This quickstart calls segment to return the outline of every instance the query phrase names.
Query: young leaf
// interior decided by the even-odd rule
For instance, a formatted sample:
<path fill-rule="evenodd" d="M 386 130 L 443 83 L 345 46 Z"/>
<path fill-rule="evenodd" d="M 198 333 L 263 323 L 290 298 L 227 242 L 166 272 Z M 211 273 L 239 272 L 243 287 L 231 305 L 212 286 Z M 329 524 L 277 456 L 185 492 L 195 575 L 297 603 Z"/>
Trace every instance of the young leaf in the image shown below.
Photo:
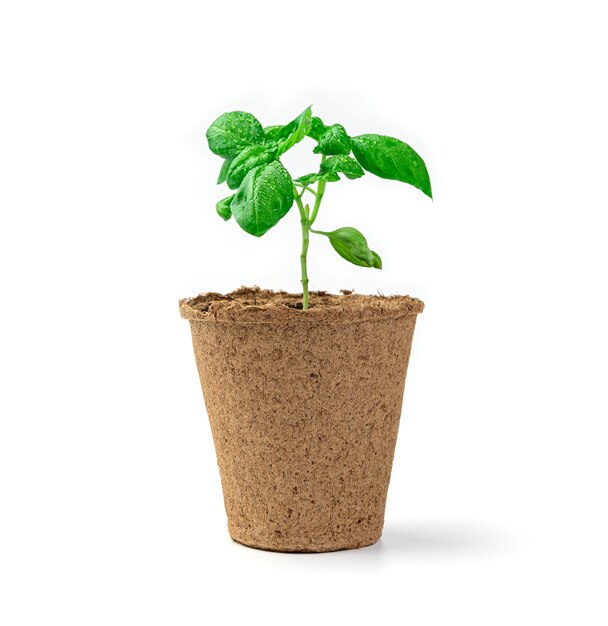
<path fill-rule="evenodd" d="M 351 227 L 344 227 L 331 232 L 313 231 L 318 234 L 322 234 L 328 237 L 332 246 L 341 257 L 350 262 L 358 266 L 382 269 L 382 262 L 378 254 L 370 250 L 366 240 L 361 232 Z"/>
<path fill-rule="evenodd" d="M 264 138 L 264 131 L 259 121 L 249 113 L 236 111 L 222 114 L 214 121 L 207 131 L 206 135 L 210 150 L 221 157 L 228 158 L 233 158 L 242 150 L 249 146 L 263 142 Z"/>
<path fill-rule="evenodd" d="M 223 162 L 220 172 L 218 177 L 217 184 L 220 184 L 226 181 L 227 173 L 229 168 L 232 161 L 232 159 L 225 159 Z"/>
<path fill-rule="evenodd" d="M 246 174 L 252 169 L 260 165 L 264 165 L 276 159 L 277 153 L 276 144 L 259 144 L 247 147 L 232 160 L 227 173 L 226 181 L 230 189 L 238 189 Z"/>
<path fill-rule="evenodd" d="M 339 181 L 340 177 L 334 172 L 327 172 L 323 173 L 313 173 L 305 175 L 295 179 L 295 181 L 304 185 L 308 186 L 320 181 L 331 182 Z"/>
<path fill-rule="evenodd" d="M 308 136 L 318 142 L 327 129 L 325 125 L 319 117 L 312 117 L 311 122 L 311 126 L 308 132 Z"/>
<path fill-rule="evenodd" d="M 331 156 L 321 164 L 319 173 L 313 173 L 302 176 L 294 181 L 308 186 L 320 181 L 333 182 L 341 180 L 337 173 L 343 173 L 347 178 L 354 179 L 364 175 L 364 171 L 354 158 L 343 155 Z"/>
<path fill-rule="evenodd" d="M 318 145 L 314 148 L 313 152 L 317 154 L 330 155 L 348 155 L 351 150 L 351 141 L 344 128 L 339 124 L 334 124 L 325 128 L 325 132 L 320 137 Z"/>
<path fill-rule="evenodd" d="M 218 214 L 222 219 L 227 220 L 231 219 L 232 213 L 230 205 L 235 195 L 232 195 L 219 201 L 216 205 L 216 210 Z"/>
<path fill-rule="evenodd" d="M 278 144 L 278 155 L 282 154 L 299 142 L 307 135 L 310 129 L 312 116 L 311 107 L 309 107 L 291 122 L 278 131 L 274 138 Z"/>
<path fill-rule="evenodd" d="M 349 156 L 340 155 L 330 157 L 323 162 L 320 167 L 321 173 L 329 172 L 342 173 L 349 179 L 355 179 L 363 176 L 365 172 L 356 160 Z"/>
<path fill-rule="evenodd" d="M 243 180 L 231 203 L 231 210 L 238 224 L 248 233 L 258 237 L 264 234 L 277 223 L 290 209 L 294 201 L 292 180 L 289 174 L 278 160 L 265 165 L 261 165 L 249 171 Z"/>
<path fill-rule="evenodd" d="M 410 184 L 432 198 L 430 178 L 425 164 L 421 157 L 407 144 L 397 139 L 391 137 L 371 134 L 357 136 L 352 138 L 352 150 L 359 163 L 368 171 L 382 178 L 396 180 Z"/>

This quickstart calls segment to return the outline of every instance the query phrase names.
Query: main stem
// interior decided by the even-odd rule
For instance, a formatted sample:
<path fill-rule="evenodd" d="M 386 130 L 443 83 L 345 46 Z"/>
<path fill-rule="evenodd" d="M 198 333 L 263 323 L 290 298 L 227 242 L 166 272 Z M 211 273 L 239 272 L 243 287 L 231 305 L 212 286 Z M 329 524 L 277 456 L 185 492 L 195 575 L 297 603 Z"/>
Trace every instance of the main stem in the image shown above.
<path fill-rule="evenodd" d="M 309 244 L 309 239 L 310 225 L 308 219 L 307 207 L 301 210 L 302 244 L 300 257 L 301 267 L 301 280 L 303 291 L 303 309 L 308 310 L 309 298 L 308 287 L 309 281 L 307 271 L 307 255 Z"/>
<path fill-rule="evenodd" d="M 308 289 L 309 281 L 307 271 L 307 256 L 309 245 L 309 235 L 313 224 L 317 216 L 324 193 L 326 185 L 326 181 L 319 181 L 315 195 L 315 201 L 311 214 L 308 206 L 303 204 L 302 199 L 305 189 L 298 193 L 298 189 L 294 187 L 294 193 L 300 214 L 300 218 L 302 233 L 302 245 L 300 257 L 301 271 L 301 280 L 303 291 L 303 295 L 302 306 L 303 310 L 307 310 L 309 306 L 309 293 Z M 321 164 L 326 158 L 323 154 Z"/>

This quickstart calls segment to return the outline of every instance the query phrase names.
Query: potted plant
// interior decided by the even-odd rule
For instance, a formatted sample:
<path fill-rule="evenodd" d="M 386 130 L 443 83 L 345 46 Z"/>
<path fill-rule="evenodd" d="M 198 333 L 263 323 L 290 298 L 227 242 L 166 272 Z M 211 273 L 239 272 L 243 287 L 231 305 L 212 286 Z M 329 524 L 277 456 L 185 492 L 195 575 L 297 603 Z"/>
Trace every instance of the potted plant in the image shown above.
<path fill-rule="evenodd" d="M 226 295 L 211 292 L 180 301 L 181 316 L 190 321 L 194 351 L 217 454 L 230 535 L 236 541 L 249 546 L 276 551 L 317 552 L 360 547 L 375 543 L 380 537 L 402 403 L 405 379 L 416 318 L 424 306 L 420 300 L 407 296 L 366 296 L 344 291 L 340 296 L 309 290 L 307 256 L 310 236 L 325 237 L 341 257 L 359 266 L 380 269 L 383 261 L 357 229 L 347 226 L 324 232 L 313 228 L 329 182 L 360 178 L 365 172 L 410 184 L 432 198 L 429 176 L 423 160 L 409 145 L 395 138 L 371 134 L 350 137 L 340 124 L 326 125 L 308 109 L 287 125 L 264 127 L 250 112 L 225 112 L 211 124 L 206 135 L 210 150 L 223 159 L 218 183 L 226 183 L 233 193 L 216 204 L 217 213 L 225 220 L 233 218 L 243 230 L 259 238 L 296 206 L 300 216 L 302 243 L 300 257 L 302 295 L 243 287 Z M 279 158 L 307 136 L 316 142 L 313 152 L 320 155 L 320 171 L 293 178 Z"/>

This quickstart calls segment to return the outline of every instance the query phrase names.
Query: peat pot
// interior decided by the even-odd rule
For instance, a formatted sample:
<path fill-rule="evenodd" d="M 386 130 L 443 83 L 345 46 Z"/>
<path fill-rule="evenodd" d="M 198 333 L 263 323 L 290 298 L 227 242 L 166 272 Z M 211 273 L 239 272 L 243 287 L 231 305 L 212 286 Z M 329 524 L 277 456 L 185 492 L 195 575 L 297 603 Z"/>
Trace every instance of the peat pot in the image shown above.
<path fill-rule="evenodd" d="M 376 543 L 382 532 L 386 499 L 401 411 L 405 379 L 416 318 L 425 304 L 408 296 L 364 296 L 345 292 L 341 295 L 311 293 L 311 307 L 303 312 L 299 295 L 243 288 L 226 295 L 209 293 L 180 301 L 181 316 L 190 322 L 194 352 L 216 450 L 230 535 L 235 541 L 255 548 L 289 552 L 320 552 L 362 547 Z"/>

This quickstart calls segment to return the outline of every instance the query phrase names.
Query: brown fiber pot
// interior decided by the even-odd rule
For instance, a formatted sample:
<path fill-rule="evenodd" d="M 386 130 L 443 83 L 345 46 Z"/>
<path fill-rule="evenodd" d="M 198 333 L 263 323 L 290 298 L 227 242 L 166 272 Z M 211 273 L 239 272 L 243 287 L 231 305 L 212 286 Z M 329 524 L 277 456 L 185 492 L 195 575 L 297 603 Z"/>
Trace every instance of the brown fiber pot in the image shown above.
<path fill-rule="evenodd" d="M 227 295 L 211 293 L 180 301 L 181 316 L 190 321 L 194 351 L 217 454 L 230 535 L 236 542 L 262 549 L 293 552 L 319 552 L 362 547 L 375 543 L 381 535 L 387 494 L 401 410 L 405 379 L 416 318 L 425 305 L 411 297 L 358 296 L 347 292 L 340 296 L 320 292 L 311 294 L 311 309 L 302 311 L 298 295 L 242 288 Z"/>

